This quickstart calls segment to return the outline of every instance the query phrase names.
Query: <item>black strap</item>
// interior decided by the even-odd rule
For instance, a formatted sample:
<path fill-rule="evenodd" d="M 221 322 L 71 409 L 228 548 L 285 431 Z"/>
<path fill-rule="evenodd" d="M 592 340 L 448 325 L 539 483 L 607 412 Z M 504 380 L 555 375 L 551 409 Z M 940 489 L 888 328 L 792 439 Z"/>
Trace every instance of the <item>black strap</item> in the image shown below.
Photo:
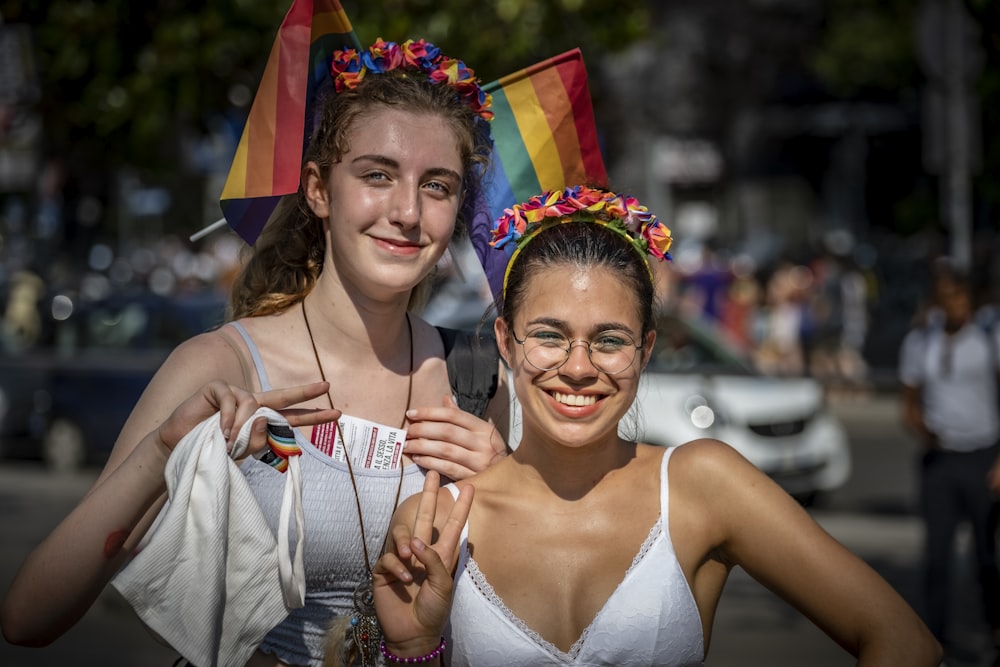
<path fill-rule="evenodd" d="M 497 390 L 498 382 L 499 354 L 495 338 L 491 333 L 465 331 L 442 327 L 437 327 L 443 341 L 450 385 L 460 408 L 481 418 L 485 418 L 486 408 Z"/>

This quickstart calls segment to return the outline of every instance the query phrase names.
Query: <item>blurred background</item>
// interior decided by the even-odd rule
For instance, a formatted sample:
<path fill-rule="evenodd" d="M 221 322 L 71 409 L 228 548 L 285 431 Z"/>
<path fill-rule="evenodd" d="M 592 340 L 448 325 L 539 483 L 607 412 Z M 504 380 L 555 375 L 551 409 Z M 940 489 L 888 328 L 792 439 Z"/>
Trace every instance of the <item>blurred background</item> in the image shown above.
<path fill-rule="evenodd" d="M 890 383 L 901 336 L 919 307 L 928 264 L 942 255 L 974 272 L 985 302 L 996 299 L 996 231 L 1000 208 L 1000 4 L 987 0 L 668 0 L 481 0 L 343 2 L 362 40 L 422 35 L 470 62 L 485 81 L 571 48 L 581 46 L 587 63 L 599 130 L 613 188 L 633 193 L 671 224 L 678 240 L 672 274 L 683 307 L 724 323 L 728 334 L 747 349 L 766 345 L 766 308 L 789 299 L 801 307 L 801 359 L 764 361 L 787 372 L 820 373 Z M 240 241 L 227 230 L 190 243 L 188 236 L 221 217 L 217 200 L 285 2 L 56 1 L 0 0 L 0 299 L 4 349 L 79 347 L 82 331 L 62 331 L 62 324 L 96 300 L 135 291 L 178 299 L 224 295 L 238 260 Z M 845 352 L 831 359 L 826 339 L 843 332 Z"/>
<path fill-rule="evenodd" d="M 666 305 L 766 377 L 808 379 L 821 387 L 825 408 L 841 421 L 854 459 L 850 475 L 810 508 L 826 521 L 856 518 L 897 553 L 881 571 L 910 595 L 920 528 L 913 523 L 912 444 L 898 426 L 896 363 L 901 337 L 920 316 L 931 265 L 944 260 L 972 272 L 986 318 L 998 300 L 1000 187 L 1000 3 L 990 0 L 388 0 L 377 3 L 342 0 L 361 40 L 423 37 L 459 55 L 487 82 L 571 48 L 582 48 L 611 186 L 637 196 L 674 229 L 674 262 L 661 275 Z M 180 340 L 224 321 L 228 284 L 238 267 L 242 241 L 226 228 L 193 243 L 188 237 L 221 217 L 218 197 L 269 50 L 288 3 L 283 0 L 0 0 L 0 474 L 0 510 L 22 511 L 51 483 L 43 471 L 90 476 L 106 456 L 126 415 L 157 366 Z M 486 302 L 474 267 L 458 252 L 441 266 L 442 286 L 427 315 L 438 324 L 466 325 L 478 322 Z M 5 577 L 59 516 L 51 512 L 25 532 L 5 534 Z M 66 508 L 87 486 L 53 485 Z M 787 631 L 788 616 L 780 611 L 771 632 Z M 770 656 L 765 664 L 818 664 Z"/>

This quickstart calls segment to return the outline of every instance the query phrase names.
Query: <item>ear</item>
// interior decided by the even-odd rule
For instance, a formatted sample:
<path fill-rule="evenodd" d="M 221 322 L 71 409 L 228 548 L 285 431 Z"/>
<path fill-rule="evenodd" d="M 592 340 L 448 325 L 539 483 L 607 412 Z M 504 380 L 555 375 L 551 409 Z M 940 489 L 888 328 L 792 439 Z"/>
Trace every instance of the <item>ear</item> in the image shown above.
<path fill-rule="evenodd" d="M 509 329 L 505 320 L 501 317 L 497 317 L 494 323 L 494 331 L 499 351 L 507 366 L 511 367 L 510 358 L 511 360 Z"/>
<path fill-rule="evenodd" d="M 644 342 L 642 350 L 642 364 L 640 370 L 644 370 L 651 358 L 656 338 L 656 331 L 651 329 L 644 337 Z"/>
<path fill-rule="evenodd" d="M 312 211 L 319 219 L 326 219 L 330 216 L 329 198 L 327 190 L 318 165 L 310 160 L 302 169 L 301 176 L 301 182 L 306 200 Z"/>

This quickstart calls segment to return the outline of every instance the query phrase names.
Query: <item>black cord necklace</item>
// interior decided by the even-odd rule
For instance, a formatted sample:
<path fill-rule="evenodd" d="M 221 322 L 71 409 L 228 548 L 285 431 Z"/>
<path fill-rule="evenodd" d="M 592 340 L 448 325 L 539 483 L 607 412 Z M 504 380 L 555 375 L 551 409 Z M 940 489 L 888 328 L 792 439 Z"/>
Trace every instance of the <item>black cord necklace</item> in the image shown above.
<path fill-rule="evenodd" d="M 336 424 L 337 435 L 343 448 L 355 499 L 367 574 L 356 586 L 353 596 L 354 611 L 351 620 L 351 629 L 354 646 L 358 653 L 363 667 L 374 667 L 377 663 L 381 638 L 381 633 L 376 614 L 373 591 L 373 568 L 368 549 L 360 497 L 348 447 L 343 435 L 343 429 L 339 419 Z M 406 422 L 405 412 L 409 409 L 412 396 L 414 349 L 412 326 L 407 312 L 406 317 L 410 347 L 407 398 L 401 428 Z M 320 375 L 322 380 L 327 381 L 313 336 L 303 300 L 301 304 L 302 314 Z M 400 473 L 393 506 L 393 511 L 398 507 L 403 479 L 403 461 L 399 463 Z M 327 396 L 330 407 L 335 407 L 328 389 Z"/>

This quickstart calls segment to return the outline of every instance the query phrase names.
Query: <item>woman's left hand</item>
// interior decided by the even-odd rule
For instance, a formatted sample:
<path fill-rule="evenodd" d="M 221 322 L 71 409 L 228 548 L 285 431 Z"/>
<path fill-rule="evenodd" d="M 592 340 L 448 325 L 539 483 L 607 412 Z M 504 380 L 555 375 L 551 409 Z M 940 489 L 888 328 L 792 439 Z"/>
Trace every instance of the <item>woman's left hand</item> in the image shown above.
<path fill-rule="evenodd" d="M 508 452 L 507 445 L 495 426 L 459 408 L 451 395 L 445 395 L 442 407 L 424 407 L 412 409 L 406 412 L 409 423 L 404 453 L 424 469 L 437 471 L 442 476 L 452 480 L 461 480 L 485 469 L 502 459 Z"/>
<path fill-rule="evenodd" d="M 396 523 L 391 530 L 391 540 L 386 552 L 377 563 L 373 572 L 373 587 L 377 612 L 387 648 L 395 655 L 402 657 L 427 655 L 437 647 L 450 612 L 453 589 L 453 573 L 458 557 L 462 532 L 468 517 L 474 494 L 472 485 L 464 486 L 447 516 L 435 527 L 435 520 L 438 514 L 439 475 L 431 470 L 426 476 L 413 520 Z"/>

